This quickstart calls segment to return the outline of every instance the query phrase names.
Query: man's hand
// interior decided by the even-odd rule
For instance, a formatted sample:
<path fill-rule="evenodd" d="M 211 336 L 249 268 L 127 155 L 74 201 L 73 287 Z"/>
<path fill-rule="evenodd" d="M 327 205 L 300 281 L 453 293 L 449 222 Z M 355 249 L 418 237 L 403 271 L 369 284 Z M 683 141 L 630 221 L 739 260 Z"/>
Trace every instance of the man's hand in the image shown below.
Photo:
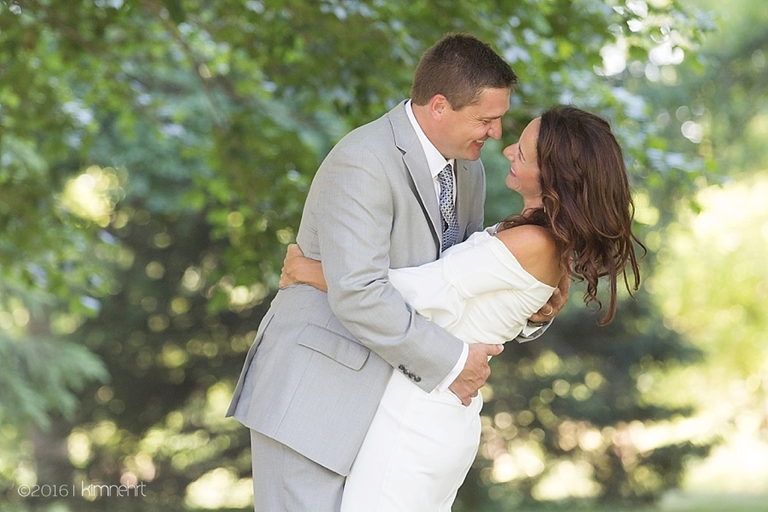
<path fill-rule="evenodd" d="M 285 288 L 292 285 L 300 283 L 308 284 L 322 291 L 327 291 L 327 287 L 322 270 L 322 265 L 320 261 L 306 258 L 297 244 L 290 244 L 287 248 L 286 254 L 281 272 L 279 284 L 280 288 Z"/>
<path fill-rule="evenodd" d="M 286 254 L 281 272 L 280 280 L 279 284 L 280 288 L 283 288 L 299 283 L 299 281 L 294 274 L 295 270 L 292 265 L 298 257 L 304 256 L 297 244 L 289 244 L 287 248 Z"/>
<path fill-rule="evenodd" d="M 464 368 L 454 381 L 449 388 L 462 402 L 466 406 L 470 405 L 472 397 L 477 396 L 479 390 L 485 383 L 490 374 L 490 368 L 488 364 L 489 356 L 499 355 L 503 350 L 503 345 L 492 345 L 479 343 L 469 344 L 469 352 Z"/>
<path fill-rule="evenodd" d="M 538 312 L 531 316 L 529 320 L 534 323 L 544 323 L 549 321 L 556 316 L 565 305 L 569 297 L 569 292 L 571 281 L 568 276 L 563 276 L 559 282 L 557 287 L 548 301 Z"/>

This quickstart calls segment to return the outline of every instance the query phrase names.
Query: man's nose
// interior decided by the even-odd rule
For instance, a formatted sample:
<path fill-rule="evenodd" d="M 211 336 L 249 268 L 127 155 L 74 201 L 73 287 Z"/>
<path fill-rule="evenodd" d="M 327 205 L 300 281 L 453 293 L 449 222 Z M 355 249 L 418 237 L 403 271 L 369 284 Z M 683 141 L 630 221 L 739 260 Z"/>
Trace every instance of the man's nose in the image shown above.
<path fill-rule="evenodd" d="M 501 119 L 496 119 L 491 122 L 491 125 L 488 131 L 488 136 L 496 140 L 500 139 L 502 135 L 502 126 Z"/>

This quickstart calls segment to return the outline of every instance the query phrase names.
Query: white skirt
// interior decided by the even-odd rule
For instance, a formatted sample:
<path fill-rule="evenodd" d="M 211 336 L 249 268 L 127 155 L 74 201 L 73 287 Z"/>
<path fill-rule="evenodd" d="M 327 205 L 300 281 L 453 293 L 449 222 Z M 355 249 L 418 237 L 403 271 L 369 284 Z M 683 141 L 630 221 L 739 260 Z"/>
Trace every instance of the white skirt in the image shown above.
<path fill-rule="evenodd" d="M 394 371 L 371 425 L 345 484 L 341 512 L 448 512 L 465 477 L 477 453 L 481 432 L 479 412 L 483 406 L 480 394 L 465 408 L 451 391 L 426 393 L 398 372 Z"/>

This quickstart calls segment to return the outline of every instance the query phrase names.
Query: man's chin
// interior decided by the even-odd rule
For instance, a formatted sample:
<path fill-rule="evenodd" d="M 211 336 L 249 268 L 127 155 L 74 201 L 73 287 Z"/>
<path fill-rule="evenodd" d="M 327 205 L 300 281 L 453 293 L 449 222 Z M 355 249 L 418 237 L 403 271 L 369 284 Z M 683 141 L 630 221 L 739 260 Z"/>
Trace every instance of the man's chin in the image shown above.
<path fill-rule="evenodd" d="M 455 154 L 452 158 L 463 160 L 474 161 L 480 159 L 482 146 L 476 143 L 469 147 L 465 147 L 462 151 L 456 151 Z"/>
<path fill-rule="evenodd" d="M 468 156 L 467 160 L 478 160 L 481 156 L 481 151 L 484 144 L 475 142 L 468 149 Z"/>
<path fill-rule="evenodd" d="M 478 149 L 472 151 L 468 151 L 466 156 L 462 159 L 471 161 L 475 161 L 480 159 L 481 155 L 481 151 Z"/>

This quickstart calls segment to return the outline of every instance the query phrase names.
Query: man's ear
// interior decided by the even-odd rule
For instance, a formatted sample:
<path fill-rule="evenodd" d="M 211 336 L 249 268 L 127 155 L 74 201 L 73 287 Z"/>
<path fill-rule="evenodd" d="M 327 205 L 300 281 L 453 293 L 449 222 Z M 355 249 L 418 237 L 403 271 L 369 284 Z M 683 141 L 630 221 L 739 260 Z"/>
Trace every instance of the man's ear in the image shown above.
<path fill-rule="evenodd" d="M 449 102 L 445 96 L 441 94 L 437 94 L 432 97 L 429 103 L 430 111 L 431 116 L 436 120 L 441 119 L 447 109 L 450 109 L 451 107 Z"/>

